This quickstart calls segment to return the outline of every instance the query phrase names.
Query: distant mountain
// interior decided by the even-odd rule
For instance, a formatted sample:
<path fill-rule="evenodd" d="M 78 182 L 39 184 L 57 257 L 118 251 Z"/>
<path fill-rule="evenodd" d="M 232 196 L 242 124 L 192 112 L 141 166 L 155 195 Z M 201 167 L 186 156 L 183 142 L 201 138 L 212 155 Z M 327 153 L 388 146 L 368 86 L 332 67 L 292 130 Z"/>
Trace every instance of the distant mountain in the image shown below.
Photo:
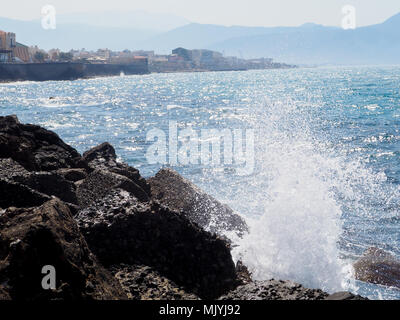
<path fill-rule="evenodd" d="M 270 57 L 277 61 L 296 64 L 400 64 L 400 14 L 395 15 L 383 23 L 351 30 L 308 23 L 298 27 L 255 27 L 208 25 L 192 23 L 185 25 L 185 19 L 167 15 L 159 17 L 158 22 L 145 13 L 128 13 L 122 14 L 118 13 L 90 14 L 82 14 L 59 16 L 56 30 L 43 30 L 39 21 L 29 22 L 0 18 L 0 29 L 17 32 L 17 41 L 29 45 L 38 45 L 44 49 L 57 48 L 64 50 L 83 48 L 89 49 L 108 48 L 116 50 L 129 49 L 145 49 L 154 50 L 159 53 L 170 53 L 175 47 L 185 47 L 189 49 L 206 48 L 222 52 L 226 55 L 230 55 L 247 58 Z M 175 25 L 179 26 L 172 30 L 167 30 Z"/>
<path fill-rule="evenodd" d="M 126 28 L 126 29 L 151 30 L 158 32 L 165 32 L 191 23 L 187 19 L 169 14 L 164 14 L 150 13 L 143 11 L 129 11 L 125 12 L 113 11 L 108 11 L 106 12 L 78 13 L 70 14 L 57 15 L 57 21 L 61 24 L 72 24 L 87 25 L 101 27 Z"/>
<path fill-rule="evenodd" d="M 266 57 L 271 57 L 278 61 L 297 64 L 400 64 L 400 13 L 381 24 L 365 27 L 361 27 L 354 30 L 345 30 L 335 27 L 330 27 L 309 23 L 296 27 L 274 27 L 270 28 L 254 27 L 228 27 L 213 25 L 190 24 L 162 34 L 142 42 L 141 46 L 145 48 L 153 48 L 163 52 L 168 52 L 172 49 L 179 46 L 190 48 L 206 48 L 219 51 L 225 54 L 247 58 Z"/>
<path fill-rule="evenodd" d="M 137 49 L 142 41 L 159 33 L 153 30 L 143 29 L 93 26 L 85 24 L 63 24 L 58 21 L 56 30 L 44 30 L 41 25 L 41 21 L 23 21 L 4 18 L 0 18 L 0 30 L 11 31 L 16 34 L 18 42 L 28 45 L 37 45 L 44 49 L 58 48 L 62 50 L 79 49 L 84 48 L 92 50 L 100 48 L 108 48 L 116 50 L 133 49 Z"/>
<path fill-rule="evenodd" d="M 302 29 L 306 30 L 323 28 L 328 30 L 336 28 L 330 27 L 325 27 L 314 24 L 306 24 L 300 27 L 254 27 L 234 26 L 228 27 L 217 25 L 210 25 L 193 23 L 175 29 L 165 33 L 161 34 L 142 42 L 142 47 L 146 49 L 155 48 L 160 52 L 167 53 L 177 47 L 184 47 L 193 49 L 198 48 L 212 48 L 214 44 L 215 44 L 240 37 L 244 38 L 253 36 L 257 36 L 273 34 L 283 34 L 296 32 Z M 247 50 L 241 50 L 244 52 Z"/>

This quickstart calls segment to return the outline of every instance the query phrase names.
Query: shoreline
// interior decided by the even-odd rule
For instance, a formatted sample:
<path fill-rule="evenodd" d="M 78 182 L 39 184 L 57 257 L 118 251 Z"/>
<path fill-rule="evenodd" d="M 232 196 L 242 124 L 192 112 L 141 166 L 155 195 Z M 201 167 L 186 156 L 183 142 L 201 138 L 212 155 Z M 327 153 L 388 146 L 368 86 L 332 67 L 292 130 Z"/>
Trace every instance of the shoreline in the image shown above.
<path fill-rule="evenodd" d="M 90 66 L 90 68 L 99 69 L 99 70 L 90 71 L 82 70 L 70 70 L 65 72 L 72 72 L 73 76 L 72 77 L 61 75 L 54 76 L 52 79 L 44 78 L 37 78 L 37 72 L 29 77 L 24 77 L 12 79 L 5 79 L 0 76 L 0 84 L 4 83 L 23 82 L 35 82 L 58 81 L 69 81 L 84 80 L 102 78 L 117 77 L 123 72 L 124 76 L 137 75 L 164 74 L 198 73 L 215 72 L 234 72 L 272 70 L 282 70 L 297 69 L 299 66 L 294 66 L 259 69 L 238 69 L 216 70 L 197 69 L 189 70 L 163 71 L 153 71 L 148 69 L 148 66 L 146 71 L 144 66 L 140 66 L 139 72 L 135 73 L 130 68 L 136 68 L 136 65 L 101 64 L 94 64 L 72 63 L 65 62 L 67 63 L 50 63 L 14 64 L 0 64 L 0 73 L 3 66 L 9 65 L 10 66 L 19 66 L 21 69 L 25 64 L 26 70 L 18 71 L 21 75 L 21 72 L 28 72 L 29 66 L 34 66 L 36 67 L 52 65 L 60 67 L 61 66 L 73 66 L 71 65 L 80 66 Z M 100 69 L 110 68 L 113 67 L 110 71 Z M 18 77 L 18 75 L 14 75 L 13 77 Z M 111 72 L 108 74 L 104 74 L 107 72 Z M 82 74 L 87 73 L 87 76 Z M 97 72 L 99 74 L 93 74 Z"/>
<path fill-rule="evenodd" d="M 246 222 L 238 215 L 171 169 L 162 169 L 153 177 L 144 180 L 137 169 L 117 161 L 115 150 L 109 143 L 104 143 L 81 154 L 65 143 L 53 132 L 35 125 L 20 123 L 16 116 L 0 117 L 0 183 L 5 191 L 0 198 L 0 253 L 5 259 L 0 261 L 0 300 L 147 300 L 337 300 L 360 300 L 365 298 L 344 292 L 331 295 L 318 289 L 309 289 L 291 281 L 270 280 L 254 281 L 247 267 L 240 262 L 234 263 L 231 254 L 231 241 L 223 235 L 227 231 L 234 232 L 239 236 L 249 232 Z M 57 283 L 51 291 L 37 285 L 43 276 L 40 271 L 44 265 L 53 266 L 57 272 Z M 209 222 L 217 220 L 216 229 L 209 229 Z"/>

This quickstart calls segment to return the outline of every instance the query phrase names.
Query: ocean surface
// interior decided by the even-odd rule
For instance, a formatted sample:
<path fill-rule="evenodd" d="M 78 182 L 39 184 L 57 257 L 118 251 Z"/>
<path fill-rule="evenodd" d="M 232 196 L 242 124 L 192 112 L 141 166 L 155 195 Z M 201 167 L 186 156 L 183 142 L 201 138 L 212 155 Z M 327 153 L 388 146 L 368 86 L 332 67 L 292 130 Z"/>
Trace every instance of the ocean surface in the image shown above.
<path fill-rule="evenodd" d="M 234 259 L 243 259 L 257 279 L 291 279 L 310 287 L 321 288 L 328 291 L 349 290 L 376 299 L 400 299 L 400 290 L 353 281 L 351 264 L 368 248 L 374 245 L 400 257 L 400 67 L 340 67 L 324 68 L 238 72 L 157 74 L 59 82 L 27 82 L 0 84 L 0 115 L 16 114 L 22 122 L 38 124 L 58 133 L 62 139 L 82 152 L 106 140 L 114 145 L 120 159 L 139 169 L 145 177 L 153 175 L 163 166 L 170 166 L 245 217 L 252 231 L 243 239 L 235 239 Z M 198 162 L 173 161 L 173 129 L 176 124 L 178 133 L 194 132 L 199 146 L 205 141 L 218 139 L 218 134 L 201 135 L 219 130 L 233 137 L 243 137 L 239 144 L 253 162 L 246 174 L 239 174 L 241 148 L 232 148 L 234 161 Z M 165 146 L 167 163 L 154 163 L 148 155 L 156 140 Z M 179 146 L 188 145 L 184 137 Z M 220 149 L 226 151 L 225 142 Z M 158 140 L 153 137 L 158 132 Z"/>

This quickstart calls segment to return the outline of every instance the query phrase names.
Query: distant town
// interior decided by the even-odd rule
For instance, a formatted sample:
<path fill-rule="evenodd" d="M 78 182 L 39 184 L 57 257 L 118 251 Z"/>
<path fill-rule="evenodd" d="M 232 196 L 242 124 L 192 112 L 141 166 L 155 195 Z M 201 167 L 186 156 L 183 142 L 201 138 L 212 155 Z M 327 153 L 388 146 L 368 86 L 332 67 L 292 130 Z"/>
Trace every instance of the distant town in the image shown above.
<path fill-rule="evenodd" d="M 91 51 L 83 49 L 64 52 L 58 49 L 53 49 L 48 51 L 41 49 L 37 46 L 33 46 L 29 47 L 16 41 L 16 33 L 10 32 L 0 31 L 0 63 L 16 64 L 27 63 L 52 63 L 69 62 L 95 64 L 126 64 L 142 62 L 148 65 L 149 72 L 172 72 L 195 71 L 217 71 L 240 70 L 265 69 L 290 68 L 295 66 L 275 62 L 270 58 L 248 59 L 243 59 L 235 57 L 225 57 L 222 53 L 205 49 L 191 50 L 183 48 L 178 48 L 174 50 L 168 55 L 163 55 L 157 54 L 153 51 L 145 51 L 141 50 L 137 51 L 128 50 L 120 51 L 114 51 L 107 49 L 100 49 L 96 51 Z"/>

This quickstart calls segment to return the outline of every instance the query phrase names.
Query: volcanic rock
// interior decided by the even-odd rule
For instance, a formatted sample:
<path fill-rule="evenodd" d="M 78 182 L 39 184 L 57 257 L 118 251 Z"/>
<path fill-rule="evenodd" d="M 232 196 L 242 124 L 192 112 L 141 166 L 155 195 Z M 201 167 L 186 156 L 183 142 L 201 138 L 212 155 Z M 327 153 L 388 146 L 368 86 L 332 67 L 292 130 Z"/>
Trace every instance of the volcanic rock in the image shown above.
<path fill-rule="evenodd" d="M 329 296 L 329 295 L 321 290 L 311 289 L 304 288 L 302 285 L 289 281 L 284 281 L 270 280 L 268 281 L 255 281 L 238 287 L 234 290 L 219 298 L 219 300 L 323 300 Z"/>
<path fill-rule="evenodd" d="M 40 193 L 47 194 L 45 195 L 59 197 L 60 199 L 69 203 L 77 204 L 77 200 L 75 192 L 75 184 L 66 180 L 61 176 L 53 172 L 36 172 L 28 171 L 19 164 L 10 158 L 8 159 L 0 159 L 0 180 L 5 180 L 26 186 Z M 16 202 L 15 206 L 27 207 L 25 205 L 19 205 Z M 42 203 L 31 203 L 32 206 L 37 205 Z"/>
<path fill-rule="evenodd" d="M 4 298 L 20 300 L 77 299 L 127 299 L 117 280 L 107 271 L 97 263 L 96 259 L 90 251 L 73 218 L 67 206 L 58 199 L 53 199 L 39 207 L 23 209 L 19 208 L 9 208 L 0 213 L 0 295 Z M 54 266 L 56 271 L 56 289 L 44 290 L 41 285 L 43 276 L 42 268 L 47 265 Z"/>
<path fill-rule="evenodd" d="M 240 236 L 249 230 L 244 220 L 231 209 L 227 206 L 222 204 L 215 199 L 204 192 L 192 183 L 181 176 L 176 172 L 170 169 L 162 169 L 153 177 L 148 179 L 151 189 L 152 198 L 174 210 L 182 212 L 186 217 L 206 230 L 223 235 L 225 231 L 234 231 Z"/>
<path fill-rule="evenodd" d="M 124 176 L 132 181 L 141 188 L 143 189 L 148 196 L 150 196 L 150 187 L 144 178 L 142 178 L 138 170 L 122 162 L 117 161 L 117 158 L 115 150 L 113 146 L 107 142 L 105 142 L 87 151 L 83 154 L 83 158 L 91 169 L 100 169 L 118 174 Z"/>
<path fill-rule="evenodd" d="M 196 295 L 185 292 L 183 288 L 178 286 L 170 280 L 160 275 L 158 272 L 147 266 L 135 265 L 131 266 L 127 265 L 121 265 L 117 266 L 113 266 L 111 270 L 114 275 L 119 281 L 126 293 L 129 299 L 136 300 L 200 300 Z"/>
<path fill-rule="evenodd" d="M 358 295 L 355 295 L 349 292 L 339 292 L 328 296 L 325 300 L 369 300 L 366 298 L 362 297 Z"/>
<path fill-rule="evenodd" d="M 16 116 L 7 116 L 5 117 L 0 117 L 0 158 L 11 158 L 16 161 L 29 171 L 42 171 L 55 170 L 61 168 L 78 168 L 86 166 L 78 152 L 74 149 L 62 141 L 57 134 L 53 132 L 32 124 L 21 124 Z"/>
<path fill-rule="evenodd" d="M 114 189 L 105 197 L 97 201 L 91 206 L 79 212 L 75 218 L 91 249 L 106 267 L 115 264 L 139 264 L 149 266 L 178 285 L 184 287 L 187 292 L 192 292 L 203 298 L 215 298 L 231 289 L 236 283 L 235 265 L 232 260 L 230 249 L 226 242 L 200 228 L 181 215 L 165 207 L 153 202 L 148 203 L 140 202 L 125 190 Z"/>
<path fill-rule="evenodd" d="M 364 254 L 354 265 L 355 275 L 356 279 L 362 281 L 371 283 L 378 284 L 400 288 L 400 261 L 395 258 L 394 256 L 384 250 L 373 247 L 367 250 Z"/>
<path fill-rule="evenodd" d="M 98 170 L 96 169 L 83 180 L 78 182 L 77 193 L 78 202 L 81 208 L 85 208 L 92 204 L 97 200 L 102 198 L 108 194 L 113 189 L 122 189 L 130 193 L 140 200 L 145 202 L 150 200 L 147 193 L 140 187 L 127 177 L 118 174 L 103 170 Z"/>

